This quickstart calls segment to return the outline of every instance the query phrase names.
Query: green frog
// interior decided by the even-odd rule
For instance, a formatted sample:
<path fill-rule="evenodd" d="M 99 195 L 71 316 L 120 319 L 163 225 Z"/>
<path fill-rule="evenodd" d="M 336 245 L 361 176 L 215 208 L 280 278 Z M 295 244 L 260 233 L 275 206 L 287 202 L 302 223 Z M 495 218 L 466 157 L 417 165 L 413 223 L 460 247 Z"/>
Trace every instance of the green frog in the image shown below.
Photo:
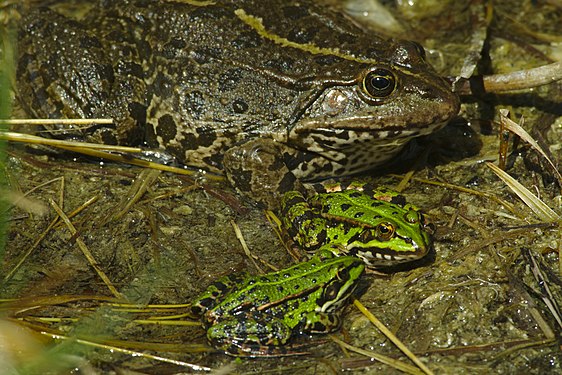
<path fill-rule="evenodd" d="M 334 331 L 340 324 L 340 315 L 345 303 L 353 293 L 365 268 L 363 262 L 357 258 L 348 256 L 336 257 L 330 251 L 320 251 L 308 261 L 298 264 L 286 269 L 260 276 L 248 276 L 244 274 L 224 277 L 213 284 L 192 302 L 191 311 L 197 316 L 201 316 L 207 331 L 207 337 L 212 346 L 234 356 L 277 356 L 303 354 L 286 350 L 279 346 L 286 344 L 289 339 L 299 333 L 321 333 Z"/>
<path fill-rule="evenodd" d="M 164 149 L 182 163 L 213 172 L 224 173 L 238 191 L 274 209 L 285 191 L 302 189 L 302 182 L 354 174 L 379 166 L 395 156 L 409 139 L 431 133 L 443 127 L 459 111 L 459 98 L 426 61 L 423 48 L 414 42 L 384 38 L 357 25 L 328 6 L 312 0 L 221 0 L 209 1 L 135 0 L 98 0 L 85 3 L 86 16 L 64 15 L 45 7 L 32 10 L 23 17 L 19 34 L 19 56 L 17 68 L 17 96 L 21 105 L 31 116 L 54 118 L 113 118 L 114 125 L 72 129 L 57 127 L 50 129 L 53 134 L 109 144 L 138 144 Z"/>
<path fill-rule="evenodd" d="M 416 206 L 406 202 L 403 196 L 387 188 L 373 189 L 370 185 L 356 182 L 347 185 L 337 184 L 318 186 L 325 191 L 306 199 L 299 191 L 287 192 L 284 197 L 281 210 L 282 224 L 285 230 L 289 244 L 310 252 L 326 250 L 339 254 L 356 256 L 362 259 L 369 268 L 379 268 L 417 260 L 423 258 L 431 248 L 433 228 Z"/>

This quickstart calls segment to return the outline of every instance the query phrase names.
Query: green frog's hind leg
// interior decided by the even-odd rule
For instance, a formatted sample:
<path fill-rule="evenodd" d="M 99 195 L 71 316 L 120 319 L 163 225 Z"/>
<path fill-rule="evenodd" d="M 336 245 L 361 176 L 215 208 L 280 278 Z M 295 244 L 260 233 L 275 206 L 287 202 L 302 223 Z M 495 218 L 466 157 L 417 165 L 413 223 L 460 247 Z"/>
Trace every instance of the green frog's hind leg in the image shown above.
<path fill-rule="evenodd" d="M 195 316 L 199 317 L 206 311 L 217 303 L 220 298 L 228 293 L 232 292 L 236 288 L 237 284 L 241 282 L 250 275 L 246 272 L 238 272 L 223 277 L 217 280 L 210 285 L 199 295 L 191 302 L 191 313 Z"/>
<path fill-rule="evenodd" d="M 260 316 L 260 314 L 253 314 L 256 316 L 249 316 L 242 319 L 238 319 L 234 318 L 226 319 L 212 325 L 207 332 L 207 336 L 212 346 L 223 351 L 227 354 L 237 356 L 251 356 L 249 357 L 287 355 L 279 346 L 285 344 L 292 335 L 292 331 L 282 320 L 268 316 Z"/>
<path fill-rule="evenodd" d="M 269 138 L 259 138 L 231 148 L 225 153 L 223 163 L 228 179 L 238 192 L 271 209 L 278 209 L 284 193 L 293 190 L 303 191 L 302 185 L 288 167 L 285 162 L 286 146 Z"/>

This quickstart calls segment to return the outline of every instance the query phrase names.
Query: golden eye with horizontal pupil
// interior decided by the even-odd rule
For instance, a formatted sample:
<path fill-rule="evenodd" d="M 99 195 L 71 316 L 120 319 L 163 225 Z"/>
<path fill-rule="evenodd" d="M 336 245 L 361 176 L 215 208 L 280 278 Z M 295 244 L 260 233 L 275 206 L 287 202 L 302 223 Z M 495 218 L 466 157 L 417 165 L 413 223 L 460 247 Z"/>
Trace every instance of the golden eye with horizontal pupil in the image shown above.
<path fill-rule="evenodd" d="M 386 241 L 391 239 L 394 235 L 395 231 L 395 229 L 393 225 L 389 223 L 381 223 L 377 226 L 376 230 L 377 234 L 377 238 L 382 241 Z"/>
<path fill-rule="evenodd" d="M 378 68 L 371 71 L 366 74 L 363 80 L 363 88 L 364 92 L 374 99 L 387 97 L 393 92 L 396 86 L 396 80 L 393 74 L 389 70 L 381 68 Z"/>

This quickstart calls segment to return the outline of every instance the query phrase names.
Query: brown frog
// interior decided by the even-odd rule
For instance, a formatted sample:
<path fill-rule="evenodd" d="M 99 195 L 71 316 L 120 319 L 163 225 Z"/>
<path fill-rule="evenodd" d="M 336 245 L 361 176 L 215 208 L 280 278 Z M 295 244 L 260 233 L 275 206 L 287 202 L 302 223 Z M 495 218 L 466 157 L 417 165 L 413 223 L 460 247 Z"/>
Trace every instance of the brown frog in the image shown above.
<path fill-rule="evenodd" d="M 55 118 L 86 118 L 111 117 L 116 121 L 113 127 L 65 130 L 63 136 L 107 143 L 142 144 L 165 149 L 183 163 L 215 172 L 224 172 L 237 190 L 273 208 L 280 203 L 279 193 L 301 187 L 300 182 L 353 174 L 381 165 L 397 154 L 408 140 L 434 131 L 444 126 L 459 111 L 459 99 L 425 60 L 423 48 L 413 42 L 383 38 L 354 24 L 341 14 L 310 0 L 232 0 L 200 1 L 100 0 L 91 4 L 86 16 L 79 19 L 66 17 L 48 8 L 35 9 L 24 17 L 19 35 L 18 99 L 32 116 Z"/>

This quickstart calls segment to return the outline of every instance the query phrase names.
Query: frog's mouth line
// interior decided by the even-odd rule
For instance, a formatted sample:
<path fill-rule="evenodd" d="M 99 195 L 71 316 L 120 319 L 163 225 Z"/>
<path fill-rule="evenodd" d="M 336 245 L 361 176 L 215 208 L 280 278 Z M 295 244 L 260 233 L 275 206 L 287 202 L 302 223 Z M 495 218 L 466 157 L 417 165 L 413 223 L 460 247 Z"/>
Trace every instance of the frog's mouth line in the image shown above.
<path fill-rule="evenodd" d="M 394 133 L 396 137 L 412 137 L 412 134 L 424 135 L 435 131 L 445 126 L 453 117 L 443 118 L 436 118 L 432 121 L 428 122 L 424 121 L 423 123 L 412 121 L 402 120 L 398 123 L 389 121 L 386 122 L 376 118 L 366 116 L 364 117 L 359 117 L 343 120 L 331 120 L 308 121 L 297 123 L 289 130 L 289 134 L 294 134 L 299 137 L 305 134 L 324 134 L 328 136 L 336 134 L 336 135 L 351 132 L 370 134 L 376 134 L 382 132 L 390 132 Z"/>
<path fill-rule="evenodd" d="M 347 249 L 350 254 L 357 255 L 364 259 L 372 260 L 372 264 L 382 264 L 388 262 L 396 263 L 397 262 L 407 262 L 419 259 L 426 255 L 428 251 L 427 247 L 416 247 L 413 252 L 405 253 L 397 253 L 396 251 L 389 248 L 370 248 L 352 247 Z"/>

